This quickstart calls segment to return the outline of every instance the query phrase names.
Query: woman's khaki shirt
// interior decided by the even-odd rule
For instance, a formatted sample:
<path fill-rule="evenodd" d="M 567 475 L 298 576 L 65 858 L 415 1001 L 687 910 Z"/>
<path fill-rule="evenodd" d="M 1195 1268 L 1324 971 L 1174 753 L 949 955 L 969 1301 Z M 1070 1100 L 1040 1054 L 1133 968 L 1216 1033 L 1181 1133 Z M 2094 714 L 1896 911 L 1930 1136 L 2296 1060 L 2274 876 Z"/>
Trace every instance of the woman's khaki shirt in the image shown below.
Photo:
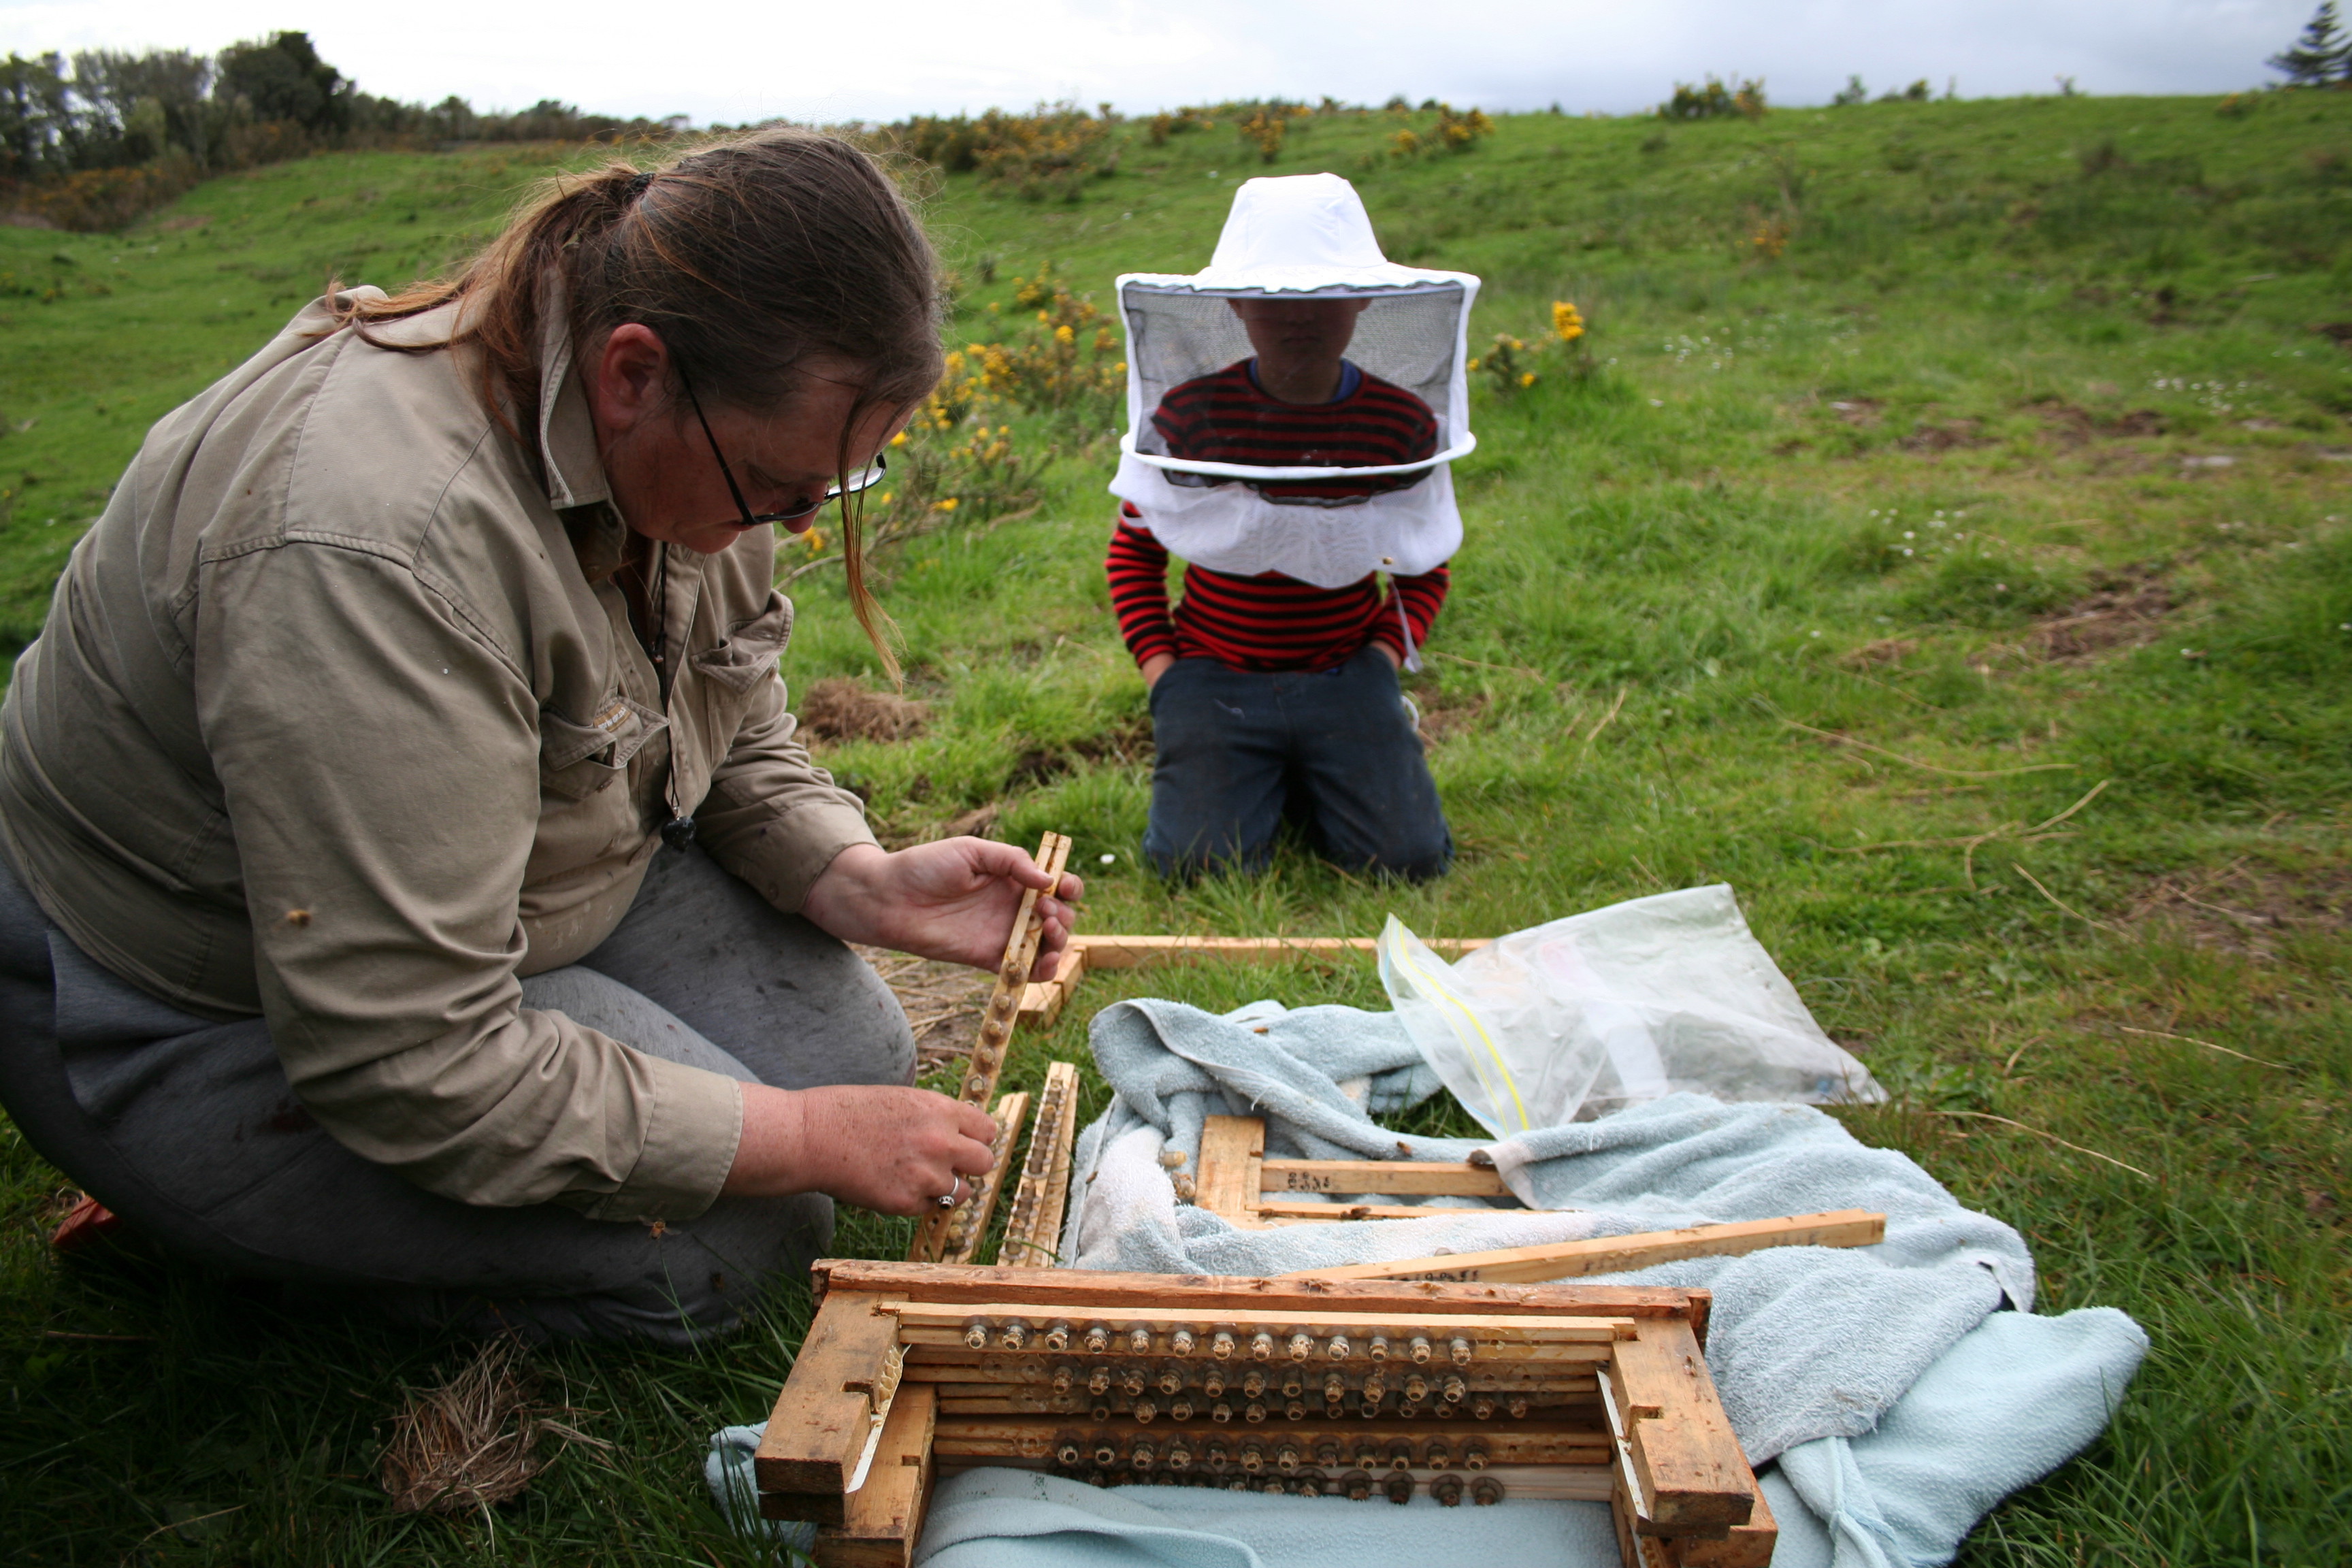
<path fill-rule="evenodd" d="M 700 846 L 787 912 L 842 847 L 872 841 L 860 807 L 799 744 L 777 665 L 793 612 L 772 587 L 773 536 L 760 529 L 715 557 L 666 547 L 666 677 L 634 636 L 614 573 L 625 546 L 565 338 L 546 345 L 538 467 L 483 406 L 473 352 L 395 353 L 336 328 L 320 300 L 241 368 L 158 424 L 58 581 L 43 634 L 20 659 L 0 715 L 0 845 L 45 911 L 87 952 L 151 994 L 209 1017 L 263 1016 L 299 1100 L 343 1144 L 437 1194 L 488 1205 L 562 1201 L 599 1218 L 690 1217 L 716 1197 L 740 1137 L 740 1087 L 729 1078 L 648 1056 L 558 1014 L 520 1008 L 519 978 L 579 961 L 620 922 L 672 817 L 694 816 Z M 446 309 L 375 333 L 415 345 L 446 339 Z"/>

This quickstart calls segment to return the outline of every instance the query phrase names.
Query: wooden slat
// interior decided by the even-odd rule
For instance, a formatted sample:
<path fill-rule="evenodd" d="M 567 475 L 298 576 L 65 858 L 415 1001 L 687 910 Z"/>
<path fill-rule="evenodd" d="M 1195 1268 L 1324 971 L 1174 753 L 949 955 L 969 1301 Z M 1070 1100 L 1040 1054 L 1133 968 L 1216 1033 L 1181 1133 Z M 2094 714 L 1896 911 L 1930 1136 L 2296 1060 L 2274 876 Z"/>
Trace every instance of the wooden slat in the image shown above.
<path fill-rule="evenodd" d="M 1531 1424 L 1386 1420 L 1314 1426 L 1273 1423 L 1257 1426 L 1157 1421 L 1148 1426 L 1122 1420 L 1102 1423 L 1055 1416 L 941 1416 L 937 1424 L 933 1452 L 943 1458 L 1051 1461 L 1056 1442 L 1073 1435 L 1089 1442 L 1107 1436 L 1124 1451 L 1139 1439 L 1160 1445 L 1179 1436 L 1199 1447 L 1213 1442 L 1231 1452 L 1248 1443 L 1271 1450 L 1283 1442 L 1296 1443 L 1307 1457 L 1325 1440 L 1337 1439 L 1342 1447 L 1341 1468 L 1354 1468 L 1356 1447 L 1366 1444 L 1381 1456 L 1381 1468 L 1390 1468 L 1386 1456 L 1392 1443 L 1406 1442 L 1418 1461 L 1433 1439 L 1444 1442 L 1457 1466 L 1470 1443 L 1482 1446 L 1491 1464 L 1608 1465 L 1608 1435 L 1592 1426 L 1538 1428 Z"/>
<path fill-rule="evenodd" d="M 1074 938 L 1059 957 L 1055 975 L 1048 981 L 1029 983 L 1024 988 L 1018 1008 L 1018 1022 L 1027 1027 L 1045 1027 L 1055 1022 L 1087 969 L 1086 951 L 1080 940 Z"/>
<path fill-rule="evenodd" d="M 939 1385 L 944 1396 L 969 1391 L 1048 1390 L 1058 1371 L 1069 1371 L 1079 1389 L 1097 1367 L 1124 1365 L 1110 1357 L 1092 1357 L 1080 1352 L 1033 1354 L 914 1347 L 909 1350 L 904 1372 L 904 1381 Z M 1499 1360 L 1460 1368 L 1418 1369 L 1463 1377 L 1473 1392 L 1547 1391 L 1590 1399 L 1595 1389 L 1590 1367 L 1564 1367 L 1537 1362 Z M 1244 1371 L 1257 1363 L 1220 1363 L 1196 1351 L 1188 1361 L 1161 1361 L 1152 1373 L 1155 1380 L 1173 1373 L 1181 1386 L 1201 1397 L 1206 1377 L 1215 1373 L 1229 1391 L 1238 1386 Z M 1404 1362 L 1374 1363 L 1359 1355 L 1339 1368 L 1353 1388 L 1377 1366 L 1389 1388 L 1397 1388 L 1403 1375 L 1417 1369 Z M 1319 1364 L 1313 1371 L 1318 1383 L 1333 1367 Z M 1287 1369 L 1283 1367 L 1261 1368 L 1271 1373 Z"/>
<path fill-rule="evenodd" d="M 1133 936 L 1107 934 L 1073 939 L 1084 943 L 1087 970 L 1122 969 L 1175 962 L 1202 962 L 1250 963 L 1349 957 L 1375 951 L 1375 938 L 1234 938 L 1190 936 Z M 1438 939 L 1425 944 L 1442 956 L 1455 957 L 1486 945 L 1489 939 Z"/>
<path fill-rule="evenodd" d="M 985 1235 L 1010 1173 L 1010 1167 L 1029 1108 L 1030 1097 L 1024 1090 L 1001 1097 L 992 1116 L 997 1127 L 991 1142 L 997 1161 L 989 1172 L 972 1181 L 973 1194 L 950 1217 L 942 1263 L 968 1264 Z"/>
<path fill-rule="evenodd" d="M 1435 1216 L 1457 1216 L 1470 1211 L 1460 1208 L 1405 1205 L 1317 1203 L 1306 1201 L 1263 1198 L 1249 1212 L 1261 1224 L 1281 1220 L 1294 1223 L 1313 1222 L 1345 1222 L 1384 1219 L 1416 1219 Z M 1489 1212 L 1520 1214 L 1548 1212 L 1514 1209 Z"/>
<path fill-rule="evenodd" d="M 1496 1467 L 1483 1473 L 1503 1488 L 1506 1500 L 1567 1500 L 1601 1502 L 1608 1500 L 1613 1474 L 1604 1466 L 1559 1466 Z M 936 1472 L 944 1479 L 981 1468 L 1051 1469 L 1050 1464 L 992 1458 L 973 1459 L 940 1457 Z M 1457 1468 L 1443 1472 L 1416 1468 L 1403 1472 L 1413 1481 L 1416 1495 L 1427 1495 L 1431 1483 L 1442 1474 L 1467 1483 L 1479 1479 Z M 1120 1484 L 1176 1485 L 1171 1477 L 1157 1472 L 1138 1481 L 1133 1478 L 1122 1478 Z M 1386 1499 L 1378 1490 L 1362 1507 L 1385 1506 Z M 1375 1482 L 1394 1472 L 1375 1472 Z M 1180 1500 L 1171 1498 L 1169 1506 L 1181 1507 Z"/>
<path fill-rule="evenodd" d="M 1510 1190 L 1496 1170 L 1463 1163 L 1404 1161 L 1360 1161 L 1265 1159 L 1260 1169 L 1263 1193 L 1430 1194 L 1510 1196 Z"/>
<path fill-rule="evenodd" d="M 1072 1155 L 1079 1110 L 1077 1069 L 1073 1063 L 1056 1061 L 1049 1065 L 1045 1085 L 1041 1093 L 1037 1119 L 998 1254 L 1003 1265 L 1024 1269 L 1050 1269 L 1056 1265 L 1069 1184 Z"/>
<path fill-rule="evenodd" d="M 1630 1316 L 1455 1313 L 1381 1314 L 1341 1310 L 1303 1310 L 1282 1305 L 1248 1310 L 1225 1309 L 1199 1314 L 1166 1307 L 1091 1308 L 1077 1316 L 1081 1325 L 1102 1324 L 1118 1333 L 1140 1326 L 1159 1334 L 1171 1328 L 1190 1328 L 1203 1335 L 1222 1325 L 1241 1334 L 1264 1330 L 1275 1332 L 1279 1362 L 1294 1360 L 1278 1344 L 1286 1333 L 1297 1331 L 1315 1337 L 1343 1333 L 1360 1339 L 1377 1333 L 1391 1338 L 1462 1336 L 1479 1345 L 1605 1345 L 1634 1336 L 1638 1325 Z M 1017 1320 L 1034 1331 L 1047 1315 L 1024 1301 L 950 1303 L 887 1297 L 876 1300 L 876 1310 L 898 1316 L 901 1340 L 911 1346 L 929 1342 L 924 1336 L 935 1332 L 949 1335 L 950 1343 L 963 1343 L 967 1324 L 975 1319 L 996 1324 Z M 1319 1368 L 1327 1364 L 1319 1347 L 1312 1362 Z M 1444 1361 L 1444 1345 L 1438 1344 L 1436 1361 Z M 1235 1362 L 1247 1363 L 1246 1351 Z"/>
<path fill-rule="evenodd" d="M 1212 1116 L 1205 1119 L 1195 1183 L 1195 1205 L 1216 1214 L 1238 1226 L 1255 1227 L 1262 1178 L 1265 1130 L 1263 1118 Z"/>
<path fill-rule="evenodd" d="M 957 1095 L 967 1103 L 985 1108 L 994 1094 L 1021 998 L 1044 931 L 1034 910 L 1041 890 L 1024 889 L 977 1037 L 964 1068 Z M 953 1212 L 935 1210 L 921 1218 L 909 1251 L 910 1260 L 937 1261 L 946 1255 Z M 1058 882 L 1071 847 L 1068 838 L 1050 831 L 1045 834 L 1035 858 L 1038 865 Z"/>
<path fill-rule="evenodd" d="M 813 1554 L 819 1568 L 908 1568 L 922 1521 L 931 1478 L 936 1402 L 930 1389 L 908 1388 L 894 1402 L 866 1484 L 846 1498 L 843 1523 L 819 1530 Z"/>
<path fill-rule="evenodd" d="M 1722 1408 L 1698 1344 L 1685 1324 L 1670 1320 L 1643 1325 L 1640 1338 L 1619 1342 L 1603 1383 L 1604 1399 L 1612 1397 L 1626 1428 L 1633 1470 L 1642 1488 L 1637 1502 L 1657 1527 L 1668 1533 L 1743 1524 L 1751 1517 L 1757 1492 L 1754 1478 Z"/>
<path fill-rule="evenodd" d="M 898 1332 L 898 1319 L 874 1312 L 872 1298 L 845 1294 L 821 1306 L 772 1414 L 753 1464 L 761 1490 L 833 1497 L 838 1502 L 869 1437 L 876 1394 Z"/>
<path fill-rule="evenodd" d="M 1371 1263 L 1299 1272 L 1290 1278 L 1533 1282 L 1628 1270 L 1690 1258 L 1737 1255 L 1784 1246 L 1858 1247 L 1884 1241 L 1885 1215 L 1879 1212 L 1847 1210 L 1470 1253 Z"/>
<path fill-rule="evenodd" d="M 821 1297 L 843 1292 L 911 1297 L 935 1302 L 1024 1302 L 1034 1310 L 1075 1316 L 1098 1308 L 1154 1307 L 1173 1317 L 1233 1308 L 1261 1309 L 1275 1305 L 1383 1313 L 1460 1312 L 1681 1318 L 1699 1331 L 1712 1297 L 1706 1289 L 1613 1285 L 1507 1284 L 1410 1281 L 1340 1281 L 946 1266 L 883 1260 L 822 1258 L 811 1267 L 813 1281 Z"/>

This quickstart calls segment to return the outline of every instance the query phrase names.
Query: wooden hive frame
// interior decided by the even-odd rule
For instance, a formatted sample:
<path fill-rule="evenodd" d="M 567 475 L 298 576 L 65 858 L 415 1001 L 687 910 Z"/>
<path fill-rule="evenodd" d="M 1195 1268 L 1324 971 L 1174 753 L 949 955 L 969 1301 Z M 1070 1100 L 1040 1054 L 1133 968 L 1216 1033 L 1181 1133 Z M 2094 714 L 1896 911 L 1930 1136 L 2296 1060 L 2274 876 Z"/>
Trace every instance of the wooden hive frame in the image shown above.
<path fill-rule="evenodd" d="M 1717 1399 L 1703 1357 L 1706 1291 L 1614 1287 L 1206 1278 L 832 1260 L 815 1266 L 821 1306 L 754 1460 L 764 1514 L 820 1523 L 815 1556 L 824 1568 L 898 1568 L 908 1562 L 934 1480 L 981 1465 L 1038 1469 L 1102 1483 L 1160 1482 L 1318 1493 L 1339 1498 L 1484 1503 L 1511 1496 L 1610 1501 L 1628 1568 L 1759 1568 L 1769 1561 L 1775 1528 Z"/>
<path fill-rule="evenodd" d="M 1035 910 L 1040 890 L 1024 889 L 975 1041 L 962 1069 L 957 1094 L 965 1103 L 986 1109 L 994 1094 L 1044 931 Z M 1010 1108 L 1001 1100 L 994 1110 L 996 1166 L 974 1184 L 971 1199 L 953 1209 L 929 1213 L 919 1222 L 908 1257 L 913 1261 L 967 1260 L 982 1238 L 1018 1132 L 1017 1119 L 1007 1117 Z M 1049 831 L 1044 835 L 1034 859 L 1058 884 L 1072 846 L 1067 837 Z"/>
<path fill-rule="evenodd" d="M 1265 1158 L 1264 1119 L 1213 1115 L 1205 1120 L 1193 1201 L 1242 1228 L 1375 1218 L 1432 1218 L 1465 1211 L 1413 1205 L 1300 1201 L 1286 1194 L 1511 1196 L 1510 1191 L 1493 1166 L 1469 1163 L 1281 1159 Z M 1447 1256 L 1301 1271 L 1326 1279 L 1400 1279 L 1532 1282 L 1635 1268 L 1697 1257 L 1736 1255 L 1780 1246 L 1862 1247 L 1884 1241 L 1885 1215 L 1873 1211 L 1844 1210 Z"/>

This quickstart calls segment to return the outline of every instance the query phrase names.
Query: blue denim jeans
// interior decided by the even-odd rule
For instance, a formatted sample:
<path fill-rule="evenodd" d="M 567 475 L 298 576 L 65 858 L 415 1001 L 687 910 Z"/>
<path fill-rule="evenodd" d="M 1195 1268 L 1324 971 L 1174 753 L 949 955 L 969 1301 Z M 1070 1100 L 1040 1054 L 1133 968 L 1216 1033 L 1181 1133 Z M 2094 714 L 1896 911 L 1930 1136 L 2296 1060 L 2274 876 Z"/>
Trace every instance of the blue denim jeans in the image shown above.
<path fill-rule="evenodd" d="M 1286 819 L 1297 823 L 1312 849 L 1343 868 L 1425 880 L 1445 872 L 1454 848 L 1434 785 L 1391 665 L 1377 648 L 1368 647 L 1346 664 L 1320 672 L 1244 673 L 1207 658 L 1181 658 L 1164 672 L 1150 692 L 1157 759 L 1145 852 L 1162 875 L 1181 878 L 1207 868 L 1261 869 Z"/>

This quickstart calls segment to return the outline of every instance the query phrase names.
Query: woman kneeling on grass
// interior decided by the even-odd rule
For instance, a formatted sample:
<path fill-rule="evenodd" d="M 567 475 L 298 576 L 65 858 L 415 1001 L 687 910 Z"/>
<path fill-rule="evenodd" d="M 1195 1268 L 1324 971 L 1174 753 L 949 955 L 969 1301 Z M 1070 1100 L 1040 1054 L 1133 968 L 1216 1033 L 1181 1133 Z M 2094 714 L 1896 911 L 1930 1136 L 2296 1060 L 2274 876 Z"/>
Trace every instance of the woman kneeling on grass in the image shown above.
<path fill-rule="evenodd" d="M 797 742 L 778 667 L 793 609 L 772 587 L 774 534 L 875 477 L 883 447 L 940 375 L 934 254 L 908 210 L 866 157 L 835 139 L 776 131 L 708 148 L 648 174 L 625 166 L 553 183 L 458 279 L 392 297 L 360 289 L 313 303 L 257 356 L 160 423 L 71 561 L 0 710 L 0 1100 L 34 1147 L 142 1234 L 179 1255 L 239 1273 L 360 1292 L 408 1316 L 682 1340 L 736 1324 L 766 1278 L 802 1268 L 830 1242 L 833 1198 L 898 1215 L 958 1201 L 992 1162 L 985 1115 L 910 1084 L 915 1042 L 893 996 L 845 941 L 992 967 L 1023 891 L 1048 879 L 1014 847 L 966 838 L 885 854 L 860 812 Z M 1080 887 L 1067 877 L 1045 898 L 1039 973 L 1050 971 Z M 853 604 L 872 634 L 851 514 L 843 522 Z"/>

